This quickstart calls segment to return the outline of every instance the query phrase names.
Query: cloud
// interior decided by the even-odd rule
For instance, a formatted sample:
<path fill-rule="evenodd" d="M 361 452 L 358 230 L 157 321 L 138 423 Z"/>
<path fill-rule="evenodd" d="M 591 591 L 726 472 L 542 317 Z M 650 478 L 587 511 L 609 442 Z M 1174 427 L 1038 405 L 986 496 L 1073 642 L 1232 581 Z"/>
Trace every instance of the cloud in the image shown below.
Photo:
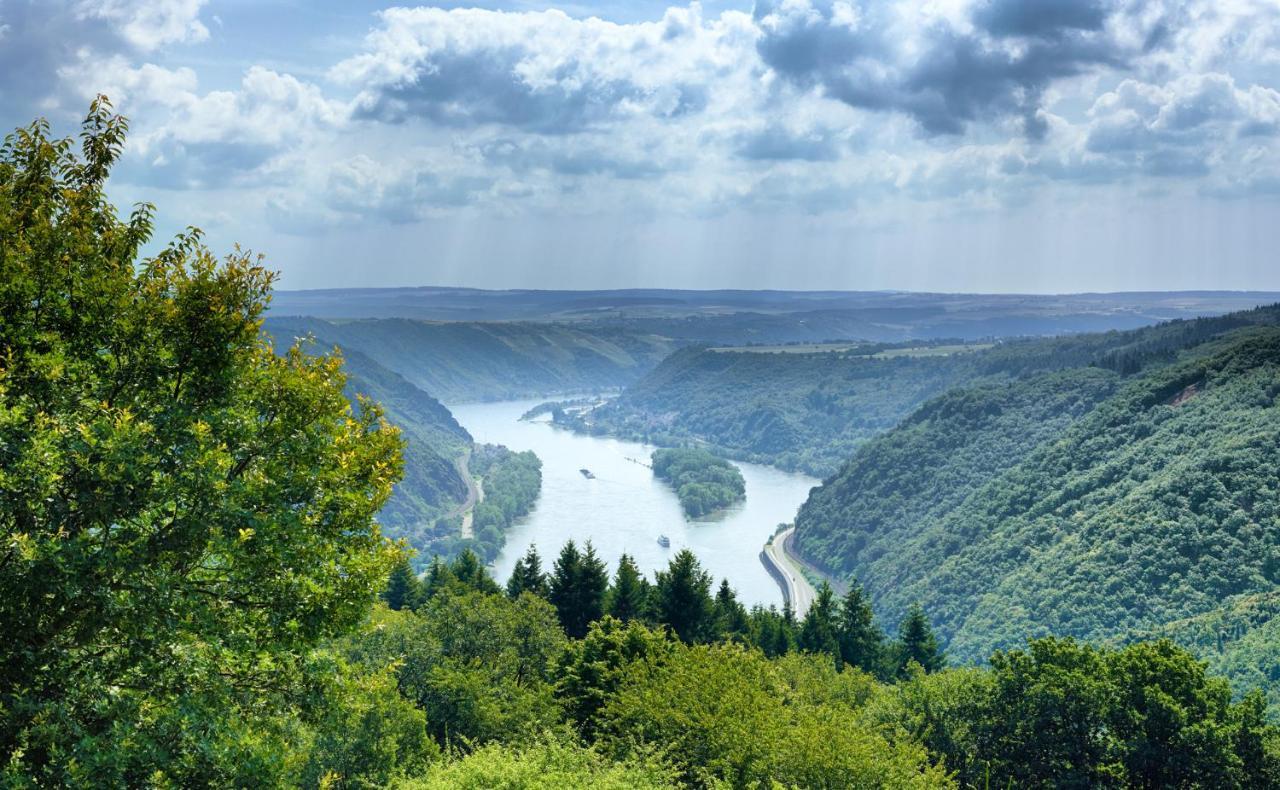
<path fill-rule="evenodd" d="M 108 20 L 129 43 L 143 51 L 152 51 L 166 44 L 199 42 L 208 39 L 209 31 L 199 19 L 200 12 L 207 0 L 81 0 L 76 7 L 76 13 L 82 18 L 94 18 Z"/>
<path fill-rule="evenodd" d="M 1087 0 L 997 0 L 976 6 L 969 14 L 949 17 L 924 6 L 839 0 L 760 0 L 754 14 L 763 33 L 757 45 L 761 58 L 772 70 L 799 86 L 821 90 L 825 95 L 864 110 L 901 112 L 914 119 L 927 135 L 961 134 L 975 121 L 1010 116 L 1020 119 L 1028 136 L 1041 137 L 1046 129 L 1040 113 L 1044 91 L 1057 80 L 1077 76 L 1098 68 L 1123 68 L 1135 50 L 1105 27 L 1111 17 L 1101 4 Z"/>
<path fill-rule="evenodd" d="M 59 72 L 70 83 L 84 86 L 82 99 L 101 90 L 113 97 L 116 107 L 133 118 L 129 147 L 119 175 L 126 180 L 174 189 L 201 189 L 235 184 L 246 186 L 290 177 L 288 157 L 327 132 L 333 132 L 345 122 L 346 106 L 326 98 L 319 87 L 257 65 L 247 69 L 235 90 L 199 91 L 197 74 L 189 68 L 167 69 L 150 63 L 135 67 L 120 55 L 105 59 L 86 57 Z"/>
<path fill-rule="evenodd" d="M 456 127 L 496 124 L 547 134 L 572 133 L 639 116 L 674 119 L 706 109 L 715 66 L 717 39 L 726 32 L 723 25 L 706 26 L 696 5 L 690 9 L 671 9 L 660 22 L 622 25 L 595 19 L 574 19 L 561 12 L 511 13 L 475 9 L 395 8 L 379 13 L 381 27 L 368 36 L 368 51 L 339 63 L 331 72 L 335 80 L 360 87 L 356 117 L 396 123 L 415 118 Z"/>
<path fill-rule="evenodd" d="M 29 122 L 34 115 L 54 116 L 61 120 L 79 117 L 84 112 L 83 94 L 96 92 L 97 75 L 91 72 L 77 73 L 84 81 L 74 84 L 67 80 L 68 67 L 78 63 L 101 63 L 114 59 L 130 60 L 137 55 L 150 53 L 167 45 L 188 44 L 207 39 L 208 31 L 198 19 L 205 0 L 0 0 L 0 123 L 15 125 Z"/>

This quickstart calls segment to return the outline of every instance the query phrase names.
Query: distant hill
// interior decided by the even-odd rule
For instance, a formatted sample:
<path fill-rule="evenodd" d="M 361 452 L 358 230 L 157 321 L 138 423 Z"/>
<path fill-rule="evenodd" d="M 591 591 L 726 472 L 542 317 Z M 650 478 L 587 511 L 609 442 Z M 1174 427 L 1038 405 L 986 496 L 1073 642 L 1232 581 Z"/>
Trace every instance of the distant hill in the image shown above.
<path fill-rule="evenodd" d="M 416 288 L 361 288 L 274 292 L 272 316 L 306 315 L 329 319 L 402 318 L 454 321 L 492 321 L 587 322 L 680 339 L 737 345 L 750 342 L 811 341 L 829 339 L 898 340 L 1052 334 L 1134 328 L 1164 320 L 1226 313 L 1280 301 L 1280 293 L 1221 291 L 1102 293 L 1061 295 L 916 293 L 895 291 L 818 291 L 629 289 L 578 291 L 555 290 L 489 290 L 465 288 L 424 287 Z"/>
<path fill-rule="evenodd" d="M 269 318 L 265 323 L 266 332 L 285 339 L 312 334 L 322 346 L 336 345 L 359 352 L 400 375 L 438 399 L 447 402 L 507 399 L 623 387 L 650 370 L 676 346 L 667 338 L 615 329 L 578 327 L 558 324 L 506 323 L 448 323 L 397 319 L 332 322 L 314 318 Z"/>
<path fill-rule="evenodd" d="M 1027 635 L 1060 634 L 1105 641 L 1166 632 L 1200 651 L 1220 670 L 1250 684 L 1279 673 L 1271 602 L 1280 585 L 1280 330 L 1280 309 L 1268 309 L 1081 340 L 1100 345 L 1092 364 L 951 391 L 925 404 L 899 426 L 864 445 L 840 471 L 812 494 L 797 516 L 797 546 L 805 557 L 839 578 L 858 577 L 884 620 L 892 623 L 918 601 L 928 610 L 954 659 L 979 660 L 995 648 L 1018 646 Z"/>

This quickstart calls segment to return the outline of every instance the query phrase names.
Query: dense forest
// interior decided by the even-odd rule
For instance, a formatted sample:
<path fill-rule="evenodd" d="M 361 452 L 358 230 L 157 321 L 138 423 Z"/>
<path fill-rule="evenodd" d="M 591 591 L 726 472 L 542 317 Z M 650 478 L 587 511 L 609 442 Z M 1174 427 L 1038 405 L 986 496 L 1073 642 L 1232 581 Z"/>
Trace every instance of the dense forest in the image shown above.
<path fill-rule="evenodd" d="M 128 127 L 99 96 L 85 122 L 78 151 L 39 122 L 6 138 L 0 156 L 0 630 L 0 779 L 6 787 L 860 787 L 1274 787 L 1280 784 L 1280 731 L 1266 721 L 1261 693 L 1239 697 L 1186 651 L 1161 638 L 1112 648 L 1049 636 L 990 654 L 986 667 L 951 668 L 939 625 L 960 659 L 974 649 L 955 627 L 956 578 L 987 582 L 978 611 L 1025 623 L 1018 611 L 980 607 L 1032 598 L 1060 617 L 1045 582 L 1011 566 L 1021 554 L 979 539 L 962 569 L 945 563 L 903 611 L 894 636 L 885 635 L 856 580 L 840 598 L 825 584 L 801 620 L 786 609 L 745 608 L 726 581 L 717 587 L 693 554 L 682 550 L 650 580 L 625 556 L 612 574 L 590 545 L 566 544 L 547 570 L 531 548 L 501 588 L 470 549 L 415 574 L 407 546 L 382 535 L 377 519 L 404 473 L 407 438 L 377 402 L 350 393 L 382 387 L 402 415 L 419 408 L 458 440 L 438 409 L 367 366 L 353 380 L 340 357 L 295 342 L 279 349 L 260 331 L 274 276 L 248 252 L 216 257 L 192 228 L 149 257 L 154 208 L 141 203 L 122 219 L 103 193 Z M 1204 344 L 1171 363 L 1134 376 L 1082 415 L 961 506 L 989 520 L 975 536 L 1007 536 L 1062 565 L 1063 594 L 1106 631 L 1105 615 L 1144 623 L 1136 606 L 1173 608 L 1180 599 L 1087 601 L 1081 584 L 1110 593 L 1146 581 L 1198 607 L 1274 580 L 1277 328 L 1252 327 Z M 536 488 L 537 458 L 481 446 L 473 454 L 497 513 L 512 519 Z M 1260 596 L 1220 615 L 1234 624 L 1263 618 L 1271 603 Z M 1083 538 L 1035 543 L 1058 518 L 1072 521 Z M 1131 563 L 1087 566 L 1093 557 L 1128 557 Z"/>
<path fill-rule="evenodd" d="M 1222 670 L 1245 683 L 1266 680 L 1259 667 L 1276 667 L 1276 655 L 1244 631 L 1269 626 L 1269 618 L 1232 617 L 1221 609 L 1250 596 L 1270 594 L 1280 585 L 1280 516 L 1274 491 L 1280 475 L 1280 328 L 1280 309 L 1270 308 L 1194 326 L 1170 325 L 1106 354 L 1099 365 L 952 393 L 929 403 L 895 429 L 867 444 L 803 506 L 797 518 L 797 543 L 804 556 L 840 577 L 857 576 L 881 614 L 891 619 L 919 600 L 933 613 L 950 654 L 961 660 L 982 659 L 991 649 L 1018 645 L 1026 634 L 1058 634 L 1094 639 L 1121 639 L 1136 633 L 1168 633 L 1193 646 L 1203 645 L 1204 618 L 1223 619 L 1239 631 L 1206 653 Z M 1100 364 L 1132 372 L 1123 378 Z M 1190 344 L 1173 351 L 1178 336 Z"/>
<path fill-rule="evenodd" d="M 704 449 L 696 448 L 659 449 L 651 454 L 651 463 L 654 475 L 670 485 L 675 491 L 686 516 L 692 518 L 702 517 L 729 506 L 745 498 L 745 480 L 736 466 Z"/>

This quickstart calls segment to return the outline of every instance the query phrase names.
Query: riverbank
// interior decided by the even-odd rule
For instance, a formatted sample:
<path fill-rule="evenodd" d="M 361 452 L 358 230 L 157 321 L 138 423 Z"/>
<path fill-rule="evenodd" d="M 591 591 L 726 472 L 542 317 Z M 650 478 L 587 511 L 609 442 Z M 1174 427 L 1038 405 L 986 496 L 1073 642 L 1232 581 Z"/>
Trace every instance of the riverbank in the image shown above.
<path fill-rule="evenodd" d="M 759 557 L 772 578 L 780 585 L 785 601 L 790 604 L 795 617 L 803 617 L 812 603 L 815 593 L 814 588 L 805 577 L 799 564 L 790 556 L 786 546 L 794 531 L 793 526 L 773 536 L 765 545 Z"/>

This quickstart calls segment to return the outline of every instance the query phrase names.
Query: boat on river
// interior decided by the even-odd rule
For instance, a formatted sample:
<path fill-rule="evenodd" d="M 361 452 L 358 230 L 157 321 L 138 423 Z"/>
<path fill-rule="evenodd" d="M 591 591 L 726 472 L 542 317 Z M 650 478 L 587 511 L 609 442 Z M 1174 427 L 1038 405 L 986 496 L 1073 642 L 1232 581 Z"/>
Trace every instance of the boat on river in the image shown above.
<path fill-rule="evenodd" d="M 587 479 L 595 479 L 595 475 L 589 470 L 585 468 L 579 470 L 582 475 Z"/>
<path fill-rule="evenodd" d="M 664 548 L 670 548 L 670 539 L 664 534 L 657 537 L 657 543 Z"/>

